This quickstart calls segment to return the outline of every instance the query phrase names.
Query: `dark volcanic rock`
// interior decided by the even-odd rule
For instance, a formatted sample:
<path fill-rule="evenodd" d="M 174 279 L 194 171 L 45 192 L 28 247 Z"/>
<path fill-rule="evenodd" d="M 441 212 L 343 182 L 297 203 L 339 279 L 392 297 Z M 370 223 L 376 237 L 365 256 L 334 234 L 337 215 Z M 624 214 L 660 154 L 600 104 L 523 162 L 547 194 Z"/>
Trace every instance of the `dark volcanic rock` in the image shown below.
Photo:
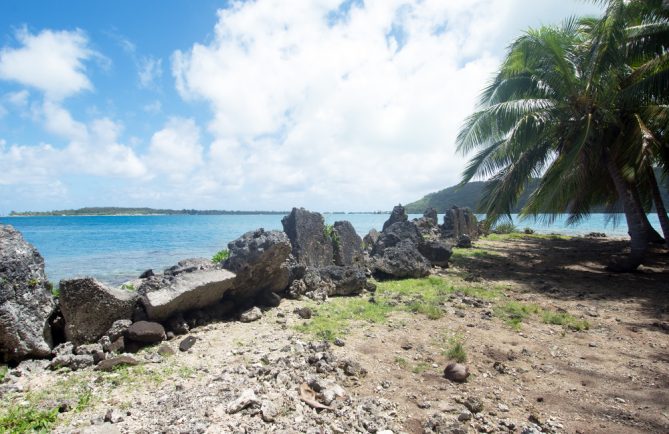
<path fill-rule="evenodd" d="M 164 270 L 164 274 L 170 276 L 174 276 L 178 275 L 182 273 L 191 273 L 197 271 L 203 271 L 212 269 L 216 266 L 211 260 L 204 258 L 188 258 L 180 261 L 175 265 L 168 268 Z"/>
<path fill-rule="evenodd" d="M 423 215 L 423 217 L 433 225 L 435 226 L 438 225 L 438 215 L 436 209 L 435 209 L 431 207 L 426 209 Z"/>
<path fill-rule="evenodd" d="M 122 319 L 131 319 L 139 295 L 132 292 L 110 288 L 92 278 L 80 278 L 60 281 L 60 307 L 65 320 L 65 332 L 67 339 L 77 345 L 94 342 L 106 333 L 115 321 Z"/>
<path fill-rule="evenodd" d="M 478 238 L 478 225 L 476 217 L 469 208 L 459 208 L 455 206 L 445 212 L 444 223 L 442 226 L 442 232 L 445 238 L 457 238 L 464 234 L 469 236 L 471 240 Z"/>
<path fill-rule="evenodd" d="M 376 229 L 372 228 L 368 233 L 368 234 L 364 236 L 363 241 L 364 245 L 364 249 L 369 252 L 371 252 L 374 246 L 378 240 L 380 234 Z"/>
<path fill-rule="evenodd" d="M 291 250 L 291 243 L 285 233 L 280 231 L 265 231 L 261 228 L 247 233 L 228 244 L 230 255 L 223 266 L 237 274 L 230 296 L 241 299 L 253 299 L 267 292 L 279 292 L 285 290 L 290 283 L 291 271 L 288 261 Z"/>
<path fill-rule="evenodd" d="M 401 204 L 394 207 L 388 220 L 384 224 L 382 228 L 382 232 L 386 230 L 390 226 L 395 223 L 400 222 L 404 222 L 408 221 L 408 217 L 405 211 L 405 209 Z"/>
<path fill-rule="evenodd" d="M 364 270 L 355 266 L 344 267 L 333 265 L 332 266 L 324 267 L 319 270 L 320 276 L 323 281 L 331 283 L 328 287 L 327 296 L 339 295 L 348 295 L 359 294 L 366 288 L 367 278 Z"/>
<path fill-rule="evenodd" d="M 165 331 L 161 323 L 145 321 L 140 321 L 132 324 L 126 331 L 126 337 L 131 340 L 137 342 L 149 344 L 161 342 L 165 339 Z"/>
<path fill-rule="evenodd" d="M 182 340 L 179 345 L 179 350 L 183 352 L 187 351 L 194 346 L 194 345 L 197 341 L 197 338 L 194 336 L 188 336 Z"/>
<path fill-rule="evenodd" d="M 335 265 L 344 266 L 359 265 L 363 263 L 364 259 L 362 247 L 362 240 L 355 230 L 352 224 L 347 221 L 336 221 L 333 226 L 334 240 L 333 244 Z"/>
<path fill-rule="evenodd" d="M 38 251 L 31 245 L 25 241 L 19 232 L 9 225 L 0 225 L 0 360 L 19 361 L 29 357 L 45 357 L 49 355 L 52 347 L 52 339 L 49 318 L 54 312 L 56 307 L 44 269 L 44 261 Z"/>
<path fill-rule="evenodd" d="M 414 223 L 407 221 L 400 221 L 402 222 L 397 222 L 387 227 L 381 232 L 372 252 L 374 256 L 381 255 L 385 249 L 397 246 L 401 241 L 406 241 L 416 246 L 422 241 L 422 237 L 417 227 Z"/>
<path fill-rule="evenodd" d="M 323 216 L 319 213 L 307 211 L 303 208 L 293 208 L 290 214 L 282 219 L 282 223 L 284 230 L 288 237 L 292 246 L 292 253 L 296 261 L 307 266 L 320 267 L 327 266 L 333 264 L 333 250 L 331 241 L 325 236 L 325 228 Z"/>
<path fill-rule="evenodd" d="M 409 240 L 404 240 L 392 247 L 385 248 L 382 252 L 372 258 L 372 266 L 373 272 L 377 277 L 382 278 L 394 277 L 399 278 L 414 277 L 412 278 L 425 277 L 430 273 L 430 264 L 424 256 L 418 251 L 417 246 Z"/>
<path fill-rule="evenodd" d="M 429 240 L 423 241 L 418 245 L 418 249 L 421 254 L 433 264 L 444 267 L 448 267 L 448 261 L 451 257 L 452 251 L 451 245 L 446 241 L 439 239 Z"/>
<path fill-rule="evenodd" d="M 141 279 L 143 279 L 151 277 L 155 275 L 154 271 L 151 269 L 147 269 L 138 277 Z"/>

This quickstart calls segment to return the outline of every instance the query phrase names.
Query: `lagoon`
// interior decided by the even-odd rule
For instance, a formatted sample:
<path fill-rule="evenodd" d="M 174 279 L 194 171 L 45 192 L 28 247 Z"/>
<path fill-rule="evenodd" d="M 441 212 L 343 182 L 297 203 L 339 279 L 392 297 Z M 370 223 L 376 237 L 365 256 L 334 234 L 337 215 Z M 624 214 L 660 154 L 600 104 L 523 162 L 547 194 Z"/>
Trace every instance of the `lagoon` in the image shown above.
<path fill-rule="evenodd" d="M 282 229 L 281 215 L 255 215 L 170 215 L 130 216 L 59 216 L 37 217 L 0 217 L 0 223 L 10 224 L 23 233 L 24 237 L 36 247 L 45 259 L 47 276 L 55 283 L 61 279 L 89 275 L 109 284 L 117 284 L 135 277 L 148 268 L 160 270 L 188 257 L 210 257 L 245 232 L 261 227 L 267 230 Z M 590 232 L 603 232 L 610 236 L 625 237 L 627 229 L 622 215 L 618 215 L 618 225 L 614 226 L 606 214 L 594 214 L 578 225 L 567 227 L 564 218 L 560 218 L 549 226 L 531 220 L 519 221 L 517 215 L 513 216 L 516 223 L 520 228 L 529 227 L 540 233 L 584 234 Z M 362 237 L 372 228 L 380 230 L 388 214 L 324 214 L 326 223 L 331 224 L 338 220 L 349 220 Z M 656 214 L 650 214 L 651 223 L 660 230 Z M 419 215 L 409 215 L 413 219 Z"/>

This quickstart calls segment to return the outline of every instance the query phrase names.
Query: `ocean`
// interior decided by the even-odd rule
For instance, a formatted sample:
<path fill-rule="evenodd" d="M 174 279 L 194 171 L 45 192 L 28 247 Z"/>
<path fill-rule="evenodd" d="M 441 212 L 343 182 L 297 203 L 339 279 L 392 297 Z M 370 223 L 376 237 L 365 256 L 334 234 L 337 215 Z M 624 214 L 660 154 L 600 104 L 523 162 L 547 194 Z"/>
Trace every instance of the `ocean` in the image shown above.
<path fill-rule="evenodd" d="M 188 215 L 152 216 L 69 216 L 29 217 L 0 217 L 0 223 L 12 225 L 21 232 L 25 238 L 37 248 L 45 259 L 47 276 L 53 282 L 78 276 L 92 276 L 106 283 L 114 285 L 136 277 L 146 269 L 162 270 L 182 259 L 192 257 L 209 257 L 246 232 L 261 227 L 267 230 L 282 229 L 281 215 Z M 590 232 L 603 232 L 610 236 L 625 237 L 627 230 L 623 216 L 619 216 L 619 224 L 615 227 L 604 214 L 594 214 L 578 225 L 567 227 L 564 219 L 559 219 L 549 226 L 531 220 L 521 221 L 515 215 L 514 220 L 520 228 L 529 227 L 540 233 L 584 234 Z M 324 214 L 326 223 L 331 224 L 338 220 L 349 220 L 362 238 L 372 227 L 380 230 L 388 214 Z M 650 214 L 651 223 L 659 230 L 657 214 Z M 414 218 L 420 215 L 409 215 Z"/>

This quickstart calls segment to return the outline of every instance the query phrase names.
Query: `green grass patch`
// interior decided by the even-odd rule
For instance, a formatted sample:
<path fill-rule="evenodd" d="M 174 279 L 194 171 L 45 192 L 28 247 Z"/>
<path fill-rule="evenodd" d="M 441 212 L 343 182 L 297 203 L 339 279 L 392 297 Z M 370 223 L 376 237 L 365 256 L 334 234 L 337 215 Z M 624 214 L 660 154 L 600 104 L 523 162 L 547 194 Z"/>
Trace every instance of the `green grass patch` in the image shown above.
<path fill-rule="evenodd" d="M 41 409 L 31 406 L 9 406 L 6 411 L 0 413 L 0 432 L 4 433 L 49 432 L 56 422 L 58 414 L 58 408 L 47 410 Z"/>
<path fill-rule="evenodd" d="M 312 306 L 313 315 L 312 319 L 305 323 L 297 326 L 297 330 L 303 332 L 315 335 L 324 340 L 332 341 L 341 336 L 346 332 L 351 321 L 366 321 L 370 323 L 379 323 L 385 321 L 388 315 L 394 308 L 383 301 L 379 301 L 372 303 L 365 299 L 359 297 L 353 298 L 341 298 L 332 298 L 322 304 Z"/>
<path fill-rule="evenodd" d="M 558 312 L 551 310 L 542 308 L 535 304 L 526 304 L 515 301 L 511 301 L 494 307 L 494 313 L 506 323 L 516 330 L 519 330 L 523 321 L 534 315 L 540 315 L 543 322 L 547 324 L 556 325 L 561 325 L 568 329 L 575 331 L 579 331 L 588 330 L 590 326 L 586 320 L 578 319 L 569 313 L 563 312 Z"/>
<path fill-rule="evenodd" d="M 223 249 L 213 255 L 212 260 L 212 262 L 217 263 L 223 262 L 224 261 L 229 258 L 230 254 L 229 250 L 227 249 Z"/>
<path fill-rule="evenodd" d="M 463 363 L 467 361 L 467 356 L 461 336 L 457 336 L 449 339 L 449 346 L 445 351 L 444 349 L 443 355 L 449 359 L 455 361 L 459 363 Z"/>
<path fill-rule="evenodd" d="M 557 325 L 561 325 L 571 330 L 575 331 L 579 331 L 588 330 L 590 326 L 588 321 L 576 318 L 572 315 L 564 312 L 560 312 L 548 311 L 546 310 L 542 312 L 542 319 L 544 323 L 548 324 Z"/>
<path fill-rule="evenodd" d="M 425 362 L 420 362 L 413 366 L 413 367 L 411 371 L 415 374 L 420 374 L 426 371 L 430 368 L 430 364 L 429 364 Z"/>
<path fill-rule="evenodd" d="M 498 305 L 493 308 L 495 315 L 502 319 L 507 324 L 516 330 L 519 330 L 523 321 L 532 315 L 540 312 L 541 308 L 537 305 L 533 304 L 526 304 L 514 301 L 511 301 Z"/>
<path fill-rule="evenodd" d="M 409 362 L 405 359 L 401 357 L 396 357 L 394 361 L 401 369 L 407 369 L 409 366 Z"/>
<path fill-rule="evenodd" d="M 489 300 L 497 299 L 503 292 L 498 288 L 487 288 L 469 284 L 457 278 L 446 278 L 438 276 L 430 276 L 422 279 L 389 280 L 377 283 L 377 290 L 374 296 L 376 302 L 372 303 L 363 297 L 347 298 L 341 297 L 331 298 L 326 302 L 319 305 L 314 303 L 310 305 L 313 312 L 312 319 L 295 327 L 299 331 L 311 334 L 325 340 L 332 341 L 346 333 L 351 321 L 364 321 L 370 323 L 383 323 L 393 311 L 404 311 L 423 315 L 430 319 L 440 319 L 444 314 L 443 308 L 451 295 L 458 294 Z"/>
<path fill-rule="evenodd" d="M 4 365 L 0 365 L 0 383 L 3 382 L 8 372 L 8 367 Z"/>

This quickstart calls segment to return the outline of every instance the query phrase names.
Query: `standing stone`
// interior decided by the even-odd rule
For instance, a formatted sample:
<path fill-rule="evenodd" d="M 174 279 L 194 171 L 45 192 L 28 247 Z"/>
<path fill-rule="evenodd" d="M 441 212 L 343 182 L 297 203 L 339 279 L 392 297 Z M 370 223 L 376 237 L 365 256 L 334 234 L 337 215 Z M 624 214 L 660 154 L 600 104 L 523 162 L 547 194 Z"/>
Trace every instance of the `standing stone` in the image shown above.
<path fill-rule="evenodd" d="M 324 220 L 323 216 L 319 213 L 307 211 L 303 208 L 293 208 L 290 214 L 286 216 L 282 219 L 282 225 L 292 245 L 292 253 L 297 262 L 306 266 L 321 267 L 333 264 L 333 249 L 331 240 L 326 237 Z"/>
<path fill-rule="evenodd" d="M 473 240 L 478 238 L 478 225 L 476 217 L 469 208 L 461 208 L 453 206 L 450 210 L 447 210 L 444 216 L 444 223 L 442 226 L 442 232 L 445 238 L 458 238 L 464 234 L 470 237 Z"/>
<path fill-rule="evenodd" d="M 408 221 L 408 217 L 403 206 L 400 204 L 394 207 L 388 220 L 383 225 L 382 231 L 385 231 L 387 227 L 395 223 L 400 222 L 404 222 Z"/>
<path fill-rule="evenodd" d="M 117 320 L 130 320 L 139 297 L 136 293 L 128 291 L 110 288 L 92 278 L 78 278 L 60 281 L 60 306 L 65 322 L 65 334 L 67 339 L 77 345 L 95 342 L 106 333 Z"/>
<path fill-rule="evenodd" d="M 435 208 L 430 207 L 425 210 L 423 217 L 424 218 L 435 226 L 438 225 L 438 216 L 437 212 Z"/>
<path fill-rule="evenodd" d="M 19 361 L 29 357 L 49 357 L 52 345 L 51 329 L 48 321 L 56 307 L 44 269 L 44 260 L 37 250 L 23 239 L 22 235 L 10 225 L 0 225 L 0 361 Z"/>
<path fill-rule="evenodd" d="M 333 230 L 334 237 L 333 244 L 335 265 L 344 266 L 358 265 L 363 263 L 364 259 L 362 247 L 362 240 L 355 230 L 352 224 L 347 221 L 338 221 L 334 223 Z"/>

